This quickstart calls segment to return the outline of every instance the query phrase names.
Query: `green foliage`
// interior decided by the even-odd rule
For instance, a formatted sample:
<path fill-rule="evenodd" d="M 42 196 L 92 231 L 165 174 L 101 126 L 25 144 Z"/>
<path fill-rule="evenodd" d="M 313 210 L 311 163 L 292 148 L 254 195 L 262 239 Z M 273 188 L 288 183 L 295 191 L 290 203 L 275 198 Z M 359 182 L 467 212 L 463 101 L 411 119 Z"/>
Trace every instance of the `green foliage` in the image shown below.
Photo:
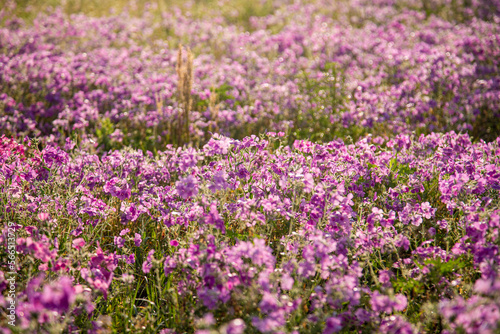
<path fill-rule="evenodd" d="M 336 137 L 344 137 L 349 134 L 355 137 L 359 137 L 358 128 L 346 129 L 338 122 L 341 114 L 345 109 L 346 96 L 345 85 L 345 78 L 342 72 L 335 63 L 326 63 L 322 71 L 323 75 L 319 78 L 314 78 L 306 72 L 302 72 L 299 83 L 299 87 L 302 94 L 307 97 L 307 100 L 299 101 L 299 108 L 296 112 L 294 120 L 294 127 L 290 134 L 296 139 L 307 139 L 313 141 L 329 141 Z M 336 119 L 335 123 L 331 122 Z"/>
<path fill-rule="evenodd" d="M 230 94 L 229 93 L 233 88 L 232 86 L 226 83 L 224 83 L 220 86 L 215 88 L 210 89 L 212 94 L 216 94 L 217 98 L 216 101 L 217 103 L 226 101 L 227 100 L 233 100 L 236 98 Z M 205 111 L 209 106 L 209 100 L 198 100 L 195 104 L 197 108 L 197 110 L 201 111 Z"/>
<path fill-rule="evenodd" d="M 112 148 L 112 145 L 110 140 L 110 136 L 114 131 L 114 125 L 109 118 L 103 118 L 100 122 L 99 126 L 96 130 L 96 134 L 98 139 L 98 144 L 103 145 L 105 150 L 107 151 Z"/>
<path fill-rule="evenodd" d="M 440 258 L 432 259 L 427 259 L 424 263 L 432 268 L 431 272 L 428 276 L 432 283 L 438 283 L 441 278 L 444 277 L 461 269 L 466 268 L 471 266 L 471 261 L 467 261 L 462 257 L 457 259 L 456 259 L 445 262 Z"/>
<path fill-rule="evenodd" d="M 472 129 L 471 134 L 475 139 L 480 138 L 486 141 L 493 141 L 500 136 L 500 111 L 495 112 L 487 109 L 488 108 L 480 108 L 479 114 L 472 125 Z"/>
<path fill-rule="evenodd" d="M 230 2 L 228 8 L 233 10 L 225 10 L 224 16 L 227 22 L 231 24 L 237 24 L 242 26 L 245 30 L 249 31 L 254 30 L 250 22 L 250 17 L 261 17 L 269 15 L 273 13 L 275 9 L 273 2 L 274 1 L 266 0 L 264 1 L 252 1 Z"/>

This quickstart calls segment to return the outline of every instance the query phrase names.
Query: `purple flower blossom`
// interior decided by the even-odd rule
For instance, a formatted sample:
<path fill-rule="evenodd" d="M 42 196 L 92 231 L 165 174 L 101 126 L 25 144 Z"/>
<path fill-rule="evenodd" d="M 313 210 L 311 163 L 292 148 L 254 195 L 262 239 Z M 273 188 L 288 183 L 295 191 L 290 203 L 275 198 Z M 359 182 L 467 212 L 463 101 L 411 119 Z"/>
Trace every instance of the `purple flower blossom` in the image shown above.
<path fill-rule="evenodd" d="M 126 204 L 123 201 L 121 205 L 121 211 L 125 214 L 123 214 L 122 218 L 125 222 L 129 221 L 133 222 L 137 220 L 142 212 L 142 207 L 138 206 L 137 207 L 134 203 Z"/>
<path fill-rule="evenodd" d="M 393 312 L 393 310 L 398 311 L 403 311 L 407 306 L 407 301 L 406 297 L 400 294 L 396 295 L 394 300 L 390 299 L 389 296 L 382 295 L 378 291 L 374 291 L 372 295 L 371 302 L 372 310 L 376 312 L 384 312 L 389 314 Z"/>
<path fill-rule="evenodd" d="M 379 282 L 385 285 L 387 285 L 389 282 L 390 284 L 390 279 L 393 275 L 392 272 L 391 272 L 387 270 L 381 270 L 379 273 Z"/>
<path fill-rule="evenodd" d="M 122 248 L 124 245 L 125 241 L 122 237 L 116 236 L 114 238 L 114 243 L 118 248 Z"/>
<path fill-rule="evenodd" d="M 209 189 L 213 192 L 215 192 L 219 190 L 223 190 L 227 189 L 230 185 L 226 182 L 227 174 L 223 171 L 218 171 L 214 173 L 213 178 L 213 183 L 209 185 Z"/>
<path fill-rule="evenodd" d="M 120 236 L 123 236 L 129 233 L 130 231 L 131 230 L 127 228 L 120 231 Z"/>
<path fill-rule="evenodd" d="M 134 264 L 135 262 L 135 256 L 134 254 L 130 254 L 126 259 L 127 264 Z"/>
<path fill-rule="evenodd" d="M 152 261 L 154 260 L 153 255 L 155 251 L 156 250 L 151 250 L 148 254 L 146 259 L 147 260 L 143 262 L 142 267 L 142 271 L 146 274 L 148 274 L 150 271 L 153 265 Z"/>
<path fill-rule="evenodd" d="M 307 172 L 304 176 L 304 191 L 308 193 L 312 191 L 314 187 L 314 180 L 312 174 L 308 173 Z"/>
<path fill-rule="evenodd" d="M 225 233 L 225 227 L 224 220 L 221 218 L 217 209 L 217 203 L 213 203 L 211 204 L 210 205 L 210 210 L 208 214 L 205 214 L 205 220 L 207 224 L 209 224 L 213 225 L 219 229 L 224 233 Z"/>
<path fill-rule="evenodd" d="M 182 178 L 178 181 L 176 182 L 176 186 L 177 194 L 184 199 L 186 199 L 197 195 L 198 193 L 198 186 L 197 179 L 190 175 L 188 177 Z"/>
<path fill-rule="evenodd" d="M 114 196 L 118 198 L 122 201 L 126 200 L 126 199 L 130 198 L 131 194 L 131 190 L 128 183 L 124 180 L 115 177 L 106 183 L 103 188 L 104 192 L 109 193 Z"/>
<path fill-rule="evenodd" d="M 121 278 L 122 281 L 127 284 L 131 284 L 134 280 L 135 279 L 133 275 L 126 273 L 124 273 Z"/>
<path fill-rule="evenodd" d="M 293 286 L 294 282 L 294 280 L 290 275 L 286 274 L 284 274 L 281 280 L 281 285 L 282 289 L 287 290 L 291 290 Z"/>
<path fill-rule="evenodd" d="M 63 276 L 55 283 L 44 287 L 41 297 L 41 302 L 43 306 L 49 309 L 54 310 L 58 312 L 66 312 L 74 302 L 76 296 L 75 291 L 73 286 L 73 282 L 71 278 Z"/>
<path fill-rule="evenodd" d="M 325 329 L 323 333 L 331 334 L 332 333 L 336 333 L 341 331 L 343 327 L 342 324 L 342 319 L 338 317 L 331 317 L 326 320 Z"/>
<path fill-rule="evenodd" d="M 227 334 L 243 334 L 246 327 L 246 326 L 245 322 L 241 319 L 238 318 L 233 320 L 228 323 L 226 329 L 225 329 Z"/>
<path fill-rule="evenodd" d="M 142 242 L 142 238 L 140 234 L 136 233 L 135 232 L 134 240 L 135 246 L 138 247 L 140 246 Z"/>

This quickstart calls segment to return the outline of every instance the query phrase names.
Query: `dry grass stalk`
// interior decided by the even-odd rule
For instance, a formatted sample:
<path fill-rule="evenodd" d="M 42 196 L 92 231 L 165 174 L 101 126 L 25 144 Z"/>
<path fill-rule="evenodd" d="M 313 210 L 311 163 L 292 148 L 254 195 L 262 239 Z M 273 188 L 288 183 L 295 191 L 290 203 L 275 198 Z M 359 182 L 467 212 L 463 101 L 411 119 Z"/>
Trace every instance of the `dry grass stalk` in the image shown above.
<path fill-rule="evenodd" d="M 179 146 L 190 142 L 189 119 L 189 113 L 192 108 L 192 98 L 191 94 L 193 77 L 193 54 L 189 48 L 186 49 L 186 60 L 184 63 L 183 54 L 183 48 L 181 44 L 179 46 L 176 69 L 178 77 L 178 82 L 177 87 L 179 103 L 182 109 L 181 113 L 178 117 L 177 131 L 178 130 L 177 138 Z"/>
<path fill-rule="evenodd" d="M 217 131 L 218 129 L 216 121 L 218 114 L 220 106 L 220 104 L 217 104 L 217 100 L 218 96 L 213 89 L 212 91 L 209 98 L 209 108 L 211 116 L 211 121 L 212 121 L 209 127 L 209 131 L 212 132 Z"/>

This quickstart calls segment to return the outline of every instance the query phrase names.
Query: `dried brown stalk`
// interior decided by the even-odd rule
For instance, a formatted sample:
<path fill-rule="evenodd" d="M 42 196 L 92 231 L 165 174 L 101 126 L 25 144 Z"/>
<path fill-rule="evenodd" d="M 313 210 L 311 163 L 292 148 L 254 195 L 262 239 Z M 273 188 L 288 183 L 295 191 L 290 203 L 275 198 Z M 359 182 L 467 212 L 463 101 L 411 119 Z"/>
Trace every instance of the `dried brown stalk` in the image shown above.
<path fill-rule="evenodd" d="M 183 54 L 183 48 L 181 44 L 179 46 L 176 69 L 178 77 L 178 82 L 177 86 L 179 103 L 181 107 L 181 112 L 178 117 L 177 132 L 177 138 L 179 146 L 190 142 L 189 119 L 189 113 L 192 108 L 192 98 L 191 94 L 193 78 L 193 54 L 189 48 L 186 49 L 186 60 L 184 63 Z"/>
<path fill-rule="evenodd" d="M 217 99 L 218 97 L 214 90 L 213 90 L 210 95 L 209 100 L 209 107 L 211 115 L 211 119 L 213 123 L 213 127 L 210 123 L 209 130 L 210 132 L 217 131 L 218 129 L 216 123 L 217 116 L 219 111 L 220 104 L 217 104 Z"/>

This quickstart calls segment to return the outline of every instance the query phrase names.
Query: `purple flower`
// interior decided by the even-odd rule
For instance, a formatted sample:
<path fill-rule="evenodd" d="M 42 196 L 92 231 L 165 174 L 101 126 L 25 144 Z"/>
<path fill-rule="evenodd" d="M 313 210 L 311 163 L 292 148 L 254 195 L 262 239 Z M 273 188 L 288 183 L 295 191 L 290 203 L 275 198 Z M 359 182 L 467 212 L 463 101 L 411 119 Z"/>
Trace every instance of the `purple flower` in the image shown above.
<path fill-rule="evenodd" d="M 83 232 L 83 224 L 81 224 L 74 230 L 72 230 L 70 234 L 76 237 L 77 236 L 81 235 Z"/>
<path fill-rule="evenodd" d="M 237 176 L 242 179 L 246 179 L 250 174 L 246 168 L 241 166 L 240 166 L 237 172 Z"/>
<path fill-rule="evenodd" d="M 282 277 L 281 282 L 281 286 L 283 290 L 291 290 L 293 286 L 294 282 L 294 279 L 288 274 L 284 274 Z"/>
<path fill-rule="evenodd" d="M 152 267 L 153 255 L 155 251 L 153 248 L 148 254 L 148 255 L 145 262 L 144 260 L 142 267 L 142 271 L 146 274 L 149 273 Z"/>
<path fill-rule="evenodd" d="M 123 201 L 126 199 L 130 198 L 131 194 L 131 190 L 126 180 L 123 180 L 115 177 L 106 183 L 103 188 L 104 192 L 109 193 Z"/>
<path fill-rule="evenodd" d="M 123 273 L 121 279 L 123 282 L 129 284 L 133 282 L 135 278 L 134 277 L 133 275 L 127 273 Z"/>
<path fill-rule="evenodd" d="M 142 266 L 142 270 L 145 274 L 149 273 L 152 267 L 152 263 L 148 262 L 149 261 L 144 261 Z"/>
<path fill-rule="evenodd" d="M 404 236 L 400 234 L 399 233 L 397 240 L 396 238 L 395 245 L 398 247 L 400 247 L 404 249 L 404 250 L 408 250 L 410 245 L 410 243 L 408 239 Z"/>
<path fill-rule="evenodd" d="M 136 233 L 135 232 L 134 242 L 137 248 L 138 247 L 140 246 L 142 242 L 142 238 L 140 234 Z"/>
<path fill-rule="evenodd" d="M 218 171 L 214 173 L 213 178 L 213 183 L 209 185 L 209 189 L 213 192 L 215 192 L 219 190 L 224 190 L 229 187 L 229 185 L 226 181 L 227 175 L 224 171 Z"/>
<path fill-rule="evenodd" d="M 392 303 L 389 297 L 388 296 L 382 295 L 377 291 L 374 291 L 372 295 L 370 302 L 372 307 L 372 310 L 376 312 L 380 312 L 391 313 L 392 311 Z"/>
<path fill-rule="evenodd" d="M 326 320 L 325 328 L 326 329 L 322 332 L 326 334 L 336 333 L 341 331 L 343 327 L 342 324 L 342 319 L 339 317 L 331 317 Z"/>
<path fill-rule="evenodd" d="M 412 327 L 410 323 L 406 322 L 401 316 L 393 315 L 385 318 L 382 322 L 380 327 L 379 332 L 384 333 L 391 333 L 410 334 L 414 334 L 415 332 Z"/>
<path fill-rule="evenodd" d="M 242 319 L 238 318 L 231 321 L 227 324 L 226 330 L 226 334 L 243 334 L 246 327 L 246 325 L 244 321 Z"/>
<path fill-rule="evenodd" d="M 404 295 L 400 294 L 396 294 L 395 297 L 394 309 L 397 311 L 402 312 L 407 306 L 407 299 Z"/>
<path fill-rule="evenodd" d="M 123 236 L 129 233 L 130 231 L 131 230 L 127 228 L 122 230 L 121 229 L 120 236 Z"/>
<path fill-rule="evenodd" d="M 122 216 L 122 220 L 126 221 L 130 221 L 132 222 L 136 221 L 142 212 L 141 208 L 137 206 L 133 203 L 127 204 L 123 201 L 121 205 L 121 210 L 124 214 Z"/>
<path fill-rule="evenodd" d="M 260 308 L 262 312 L 269 313 L 277 309 L 278 309 L 278 301 L 275 295 L 272 294 L 268 292 L 264 292 L 261 300 L 259 304 L 259 308 Z"/>
<path fill-rule="evenodd" d="M 168 277 L 173 270 L 177 267 L 177 264 L 175 259 L 169 256 L 166 256 L 164 263 L 164 270 L 165 276 L 167 276 Z"/>
<path fill-rule="evenodd" d="M 206 314 L 197 322 L 203 326 L 207 326 L 207 327 L 215 324 L 216 322 L 216 321 L 212 313 L 208 313 Z"/>
<path fill-rule="evenodd" d="M 214 134 L 210 140 L 208 142 L 203 148 L 204 153 L 209 156 L 218 155 L 224 155 L 228 153 L 232 143 L 233 143 L 233 139 L 228 138 L 218 134 Z"/>
<path fill-rule="evenodd" d="M 197 162 L 202 159 L 198 154 L 196 150 L 192 148 L 188 148 L 188 149 L 184 151 L 181 155 L 179 164 L 179 168 L 180 168 L 182 172 L 186 172 L 189 168 L 196 166 Z"/>
<path fill-rule="evenodd" d="M 164 329 L 160 331 L 159 334 L 176 334 L 177 332 L 173 329 Z"/>
<path fill-rule="evenodd" d="M 118 236 L 115 236 L 114 239 L 114 243 L 118 248 L 122 248 L 124 245 L 125 241 L 122 237 Z"/>
<path fill-rule="evenodd" d="M 390 281 L 391 276 L 393 276 L 392 272 L 391 272 L 387 270 L 381 270 L 379 273 L 379 282 L 385 285 L 386 285 L 391 282 Z"/>
<path fill-rule="evenodd" d="M 256 317 L 252 318 L 252 325 L 256 327 L 259 331 L 264 333 L 269 332 L 275 332 L 278 328 L 282 326 L 286 323 L 284 310 L 279 309 L 272 312 L 265 317 L 261 319 Z"/>
<path fill-rule="evenodd" d="M 135 256 L 134 254 L 130 254 L 126 259 L 127 264 L 134 264 L 135 262 Z"/>
<path fill-rule="evenodd" d="M 66 164 L 69 160 L 69 155 L 58 147 L 48 146 L 47 145 L 42 152 L 43 159 L 45 162 L 48 168 L 50 168 L 54 165 L 59 166 Z"/>
<path fill-rule="evenodd" d="M 377 290 L 372 293 L 371 301 L 370 301 L 373 311 L 378 312 L 392 313 L 393 309 L 397 311 L 403 311 L 407 306 L 407 300 L 405 296 L 400 294 L 396 295 L 394 300 L 391 300 L 389 296 L 383 295 L 378 292 Z"/>
<path fill-rule="evenodd" d="M 425 202 L 420 205 L 420 211 L 425 219 L 430 219 L 435 215 L 436 209 L 433 209 L 429 203 L 430 202 Z"/>
<path fill-rule="evenodd" d="M 314 179 L 312 174 L 310 173 L 306 173 L 304 176 L 304 190 L 306 193 L 310 193 L 313 190 L 314 186 Z"/>
<path fill-rule="evenodd" d="M 210 204 L 210 211 L 209 213 L 204 215 L 205 217 L 205 221 L 208 225 L 209 224 L 213 225 L 219 229 L 224 233 L 225 233 L 225 224 L 217 209 L 217 204 L 218 203 L 214 202 Z"/>
<path fill-rule="evenodd" d="M 67 151 L 72 150 L 75 146 L 76 145 L 70 138 L 66 138 L 66 142 L 64 146 L 64 149 Z"/>
<path fill-rule="evenodd" d="M 44 287 L 41 298 L 41 302 L 43 306 L 49 309 L 60 312 L 66 312 L 75 300 L 75 291 L 72 282 L 73 282 L 71 278 L 65 276 L 60 278 L 54 283 Z"/>
<path fill-rule="evenodd" d="M 186 199 L 197 195 L 198 193 L 198 186 L 197 179 L 190 175 L 184 178 L 183 178 L 176 182 L 176 190 L 178 195 L 184 199 Z"/>

